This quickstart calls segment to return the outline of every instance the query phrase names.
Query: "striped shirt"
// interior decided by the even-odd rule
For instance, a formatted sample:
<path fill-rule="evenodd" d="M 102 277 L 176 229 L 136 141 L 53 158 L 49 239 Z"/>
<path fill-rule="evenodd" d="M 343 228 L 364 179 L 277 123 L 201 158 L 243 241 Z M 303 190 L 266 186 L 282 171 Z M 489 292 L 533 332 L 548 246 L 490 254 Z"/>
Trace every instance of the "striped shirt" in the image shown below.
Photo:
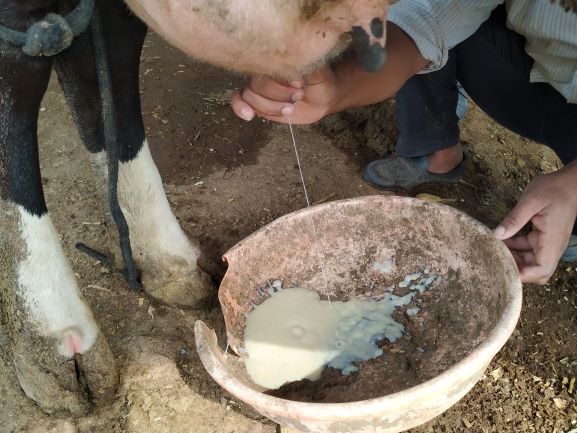
<path fill-rule="evenodd" d="M 447 61 L 449 50 L 472 35 L 489 16 L 492 10 L 500 4 L 506 3 L 507 13 L 507 27 L 526 38 L 525 51 L 535 60 L 530 75 L 530 82 L 547 82 L 558 91 L 571 103 L 577 103 L 577 14 L 565 11 L 557 2 L 553 4 L 547 0 L 402 0 L 390 6 L 388 20 L 402 28 L 414 41 L 422 56 L 431 62 L 424 72 L 437 70 L 443 67 Z"/>

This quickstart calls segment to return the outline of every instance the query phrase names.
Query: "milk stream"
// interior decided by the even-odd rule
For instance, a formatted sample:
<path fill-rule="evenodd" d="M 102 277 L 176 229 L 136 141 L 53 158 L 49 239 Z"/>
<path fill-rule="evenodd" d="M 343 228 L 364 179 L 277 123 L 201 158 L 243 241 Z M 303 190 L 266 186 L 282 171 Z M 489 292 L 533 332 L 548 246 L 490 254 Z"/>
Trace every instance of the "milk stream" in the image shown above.
<path fill-rule="evenodd" d="M 320 267 L 324 285 L 325 293 L 327 297 L 329 305 L 330 307 L 331 301 L 328 291 L 328 286 L 324 263 L 324 254 L 321 248 L 317 232 L 313 214 L 310 214 L 310 219 L 316 247 L 318 254 Z M 297 164 L 299 169 L 300 177 L 306 201 L 307 207 L 309 210 L 311 206 L 307 190 L 299 155 L 295 137 L 290 119 L 290 116 L 287 116 L 289 130 L 295 154 Z"/>

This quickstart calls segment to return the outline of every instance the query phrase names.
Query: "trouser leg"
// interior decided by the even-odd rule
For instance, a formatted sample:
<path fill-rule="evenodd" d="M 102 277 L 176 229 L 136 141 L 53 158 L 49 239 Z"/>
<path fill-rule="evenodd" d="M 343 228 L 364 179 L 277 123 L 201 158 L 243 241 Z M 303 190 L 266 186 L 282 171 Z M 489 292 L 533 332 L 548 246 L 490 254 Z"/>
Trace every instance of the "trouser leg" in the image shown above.
<path fill-rule="evenodd" d="M 504 7 L 498 7 L 487 21 L 469 38 L 450 51 L 447 64 L 438 71 L 413 76 L 397 93 L 397 118 L 401 133 L 397 145 L 397 153 L 404 157 L 421 156 L 456 145 L 459 141 L 458 119 L 455 113 L 458 99 L 457 79 L 481 108 L 507 128 L 534 140 L 542 141 L 539 130 L 542 114 L 537 89 L 528 80 L 533 61 L 524 51 L 525 39 L 506 27 L 506 11 Z"/>
<path fill-rule="evenodd" d="M 397 95 L 397 113 L 400 130 L 397 152 L 400 156 L 421 156 L 458 144 L 458 121 L 455 114 L 457 95 L 456 80 L 460 82 L 468 94 L 482 110 L 503 126 L 522 136 L 546 145 L 556 152 L 563 162 L 567 163 L 577 158 L 577 104 L 571 104 L 548 83 L 530 83 L 530 74 L 534 60 L 525 52 L 525 38 L 506 27 L 506 11 L 503 6 L 495 9 L 489 19 L 469 38 L 450 51 L 448 64 L 439 71 L 418 75 L 410 79 Z M 574 231 L 577 235 L 577 223 Z"/>
<path fill-rule="evenodd" d="M 533 60 L 525 51 L 525 38 L 506 27 L 506 9 L 502 7 L 496 9 L 491 16 L 474 35 L 454 48 L 456 59 L 456 76 L 468 94 L 482 110 L 503 126 L 525 137 L 536 141 L 543 142 L 541 130 L 544 119 L 543 108 L 539 88 L 540 86 L 529 81 Z"/>
<path fill-rule="evenodd" d="M 405 157 L 413 157 L 425 155 L 454 146 L 459 143 L 459 128 L 456 110 L 458 95 L 456 79 L 456 56 L 451 52 L 447 63 L 441 70 L 425 74 L 418 74 L 409 79 L 397 94 L 396 99 L 397 121 L 399 125 L 400 135 L 397 144 L 397 155 Z"/>
<path fill-rule="evenodd" d="M 473 36 L 455 48 L 457 59 L 457 77 L 470 96 L 480 108 L 499 123 L 520 135 L 548 146 L 556 153 L 565 165 L 577 157 L 577 104 L 568 103 L 560 93 L 547 83 L 530 83 L 530 76 L 533 60 L 525 51 L 525 38 L 506 28 L 505 8 L 497 8 L 491 17 Z"/>

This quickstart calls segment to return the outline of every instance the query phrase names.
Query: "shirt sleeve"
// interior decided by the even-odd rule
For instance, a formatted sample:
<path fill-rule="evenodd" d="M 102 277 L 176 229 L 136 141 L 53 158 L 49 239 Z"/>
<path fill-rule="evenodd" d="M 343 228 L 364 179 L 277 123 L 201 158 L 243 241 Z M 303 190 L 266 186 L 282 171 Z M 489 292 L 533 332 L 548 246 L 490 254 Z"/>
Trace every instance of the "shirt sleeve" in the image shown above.
<path fill-rule="evenodd" d="M 390 6 L 387 20 L 398 26 L 412 38 L 421 54 L 430 64 L 422 72 L 430 72 L 440 69 L 446 64 L 449 50 L 472 35 L 478 29 L 482 23 L 488 19 L 492 10 L 500 4 L 504 3 L 504 0 L 400 0 Z"/>

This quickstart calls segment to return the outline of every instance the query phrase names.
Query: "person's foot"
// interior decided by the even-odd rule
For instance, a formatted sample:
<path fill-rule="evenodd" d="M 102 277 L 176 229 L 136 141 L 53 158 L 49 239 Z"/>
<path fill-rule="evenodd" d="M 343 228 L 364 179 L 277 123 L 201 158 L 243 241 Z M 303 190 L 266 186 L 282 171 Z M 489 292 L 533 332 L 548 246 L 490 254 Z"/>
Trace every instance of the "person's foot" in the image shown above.
<path fill-rule="evenodd" d="M 367 165 L 363 174 L 363 180 L 375 188 L 384 189 L 407 189 L 423 183 L 455 183 L 461 180 L 464 170 L 464 155 L 460 144 L 451 148 L 435 152 L 427 156 L 413 157 L 396 157 L 373 161 Z"/>
<path fill-rule="evenodd" d="M 560 260 L 564 261 L 573 262 L 577 261 L 577 235 L 571 235 L 568 246 L 562 255 Z"/>

